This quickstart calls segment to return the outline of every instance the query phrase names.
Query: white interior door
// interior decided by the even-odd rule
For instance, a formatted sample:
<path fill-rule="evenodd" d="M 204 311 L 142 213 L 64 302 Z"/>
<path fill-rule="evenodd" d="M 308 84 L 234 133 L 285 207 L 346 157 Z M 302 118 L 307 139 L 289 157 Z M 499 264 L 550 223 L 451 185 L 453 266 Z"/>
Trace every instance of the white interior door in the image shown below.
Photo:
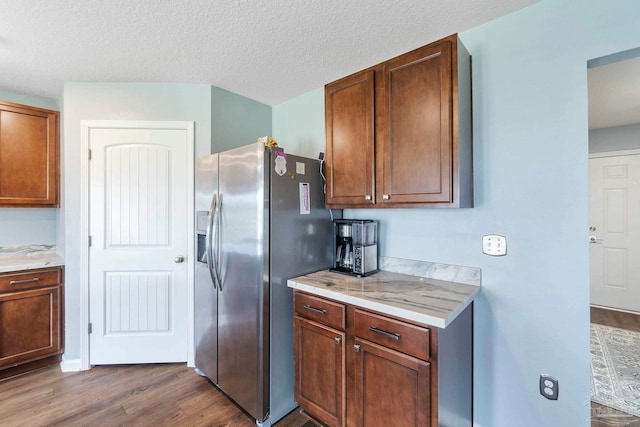
<path fill-rule="evenodd" d="M 188 308 L 188 265 L 186 261 L 189 245 L 189 204 L 187 172 L 188 150 L 190 131 L 183 129 L 122 128 L 90 128 L 89 133 L 89 146 L 91 153 L 89 168 L 89 231 L 91 242 L 89 253 L 89 304 L 91 328 L 89 358 L 91 365 L 172 362 L 187 362 Z"/>
<path fill-rule="evenodd" d="M 640 312 L 640 155 L 627 155 L 610 157 L 590 158 L 590 291 L 592 304 Z"/>

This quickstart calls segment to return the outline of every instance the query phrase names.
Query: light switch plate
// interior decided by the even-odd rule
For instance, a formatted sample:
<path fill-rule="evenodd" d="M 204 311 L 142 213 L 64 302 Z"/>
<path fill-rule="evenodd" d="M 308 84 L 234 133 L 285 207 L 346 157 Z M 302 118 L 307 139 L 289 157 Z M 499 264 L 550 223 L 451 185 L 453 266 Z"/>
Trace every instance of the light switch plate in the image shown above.
<path fill-rule="evenodd" d="M 505 236 L 492 234 L 483 236 L 483 253 L 488 255 L 495 256 L 502 256 L 506 255 L 507 249 L 507 244 Z"/>

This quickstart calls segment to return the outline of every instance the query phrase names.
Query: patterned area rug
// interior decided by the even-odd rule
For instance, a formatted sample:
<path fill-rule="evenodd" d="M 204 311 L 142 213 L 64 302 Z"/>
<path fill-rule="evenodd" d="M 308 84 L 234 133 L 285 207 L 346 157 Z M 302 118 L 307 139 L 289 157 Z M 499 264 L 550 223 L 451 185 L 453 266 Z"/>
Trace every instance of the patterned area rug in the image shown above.
<path fill-rule="evenodd" d="M 594 324 L 591 324 L 591 400 L 633 415 L 640 417 L 640 332 L 631 331 Z"/>

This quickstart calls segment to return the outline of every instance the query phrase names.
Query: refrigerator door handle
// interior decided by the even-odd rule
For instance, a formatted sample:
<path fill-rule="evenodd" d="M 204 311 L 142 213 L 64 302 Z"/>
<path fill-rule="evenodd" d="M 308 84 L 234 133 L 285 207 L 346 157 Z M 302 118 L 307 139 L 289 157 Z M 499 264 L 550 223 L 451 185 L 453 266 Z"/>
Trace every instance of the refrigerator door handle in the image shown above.
<path fill-rule="evenodd" d="M 214 263 L 213 248 L 213 233 L 214 213 L 217 209 L 217 195 L 214 193 L 211 203 L 209 211 L 209 219 L 206 232 L 207 232 L 206 247 L 205 249 L 207 257 L 207 265 L 208 269 L 213 285 L 214 289 L 218 289 L 217 281 L 217 277 L 215 273 Z"/>
<path fill-rule="evenodd" d="M 216 261 L 214 265 L 214 273 L 216 277 L 218 289 L 222 292 L 223 289 L 220 271 L 219 270 L 218 261 L 220 260 L 220 256 L 219 239 L 218 235 L 220 227 L 221 218 L 222 200 L 222 193 L 220 193 L 217 204 L 216 204 L 214 224 L 215 228 L 216 245 L 215 249 Z"/>

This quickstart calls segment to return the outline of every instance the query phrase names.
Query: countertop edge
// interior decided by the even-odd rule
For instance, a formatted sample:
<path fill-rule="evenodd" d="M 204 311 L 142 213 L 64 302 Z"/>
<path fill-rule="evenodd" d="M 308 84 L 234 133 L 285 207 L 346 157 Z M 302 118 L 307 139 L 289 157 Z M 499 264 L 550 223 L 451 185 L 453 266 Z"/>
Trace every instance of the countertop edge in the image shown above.
<path fill-rule="evenodd" d="M 0 273 L 11 273 L 19 271 L 36 270 L 40 268 L 59 267 L 64 267 L 64 260 L 60 259 L 60 260 L 46 262 L 40 263 L 18 264 L 8 266 L 4 267 L 0 267 Z"/>
<path fill-rule="evenodd" d="M 64 258 L 58 251 L 56 244 L 25 244 L 21 245 L 0 246 L 0 273 L 9 273 L 30 270 L 53 267 L 61 267 L 65 265 Z"/>
<path fill-rule="evenodd" d="M 15 264 L 10 265 L 6 266 L 0 266 L 0 273 L 7 273 L 37 269 L 53 267 L 65 266 L 64 259 L 58 255 L 58 259 L 39 262 L 36 261 L 27 263 Z"/>
<path fill-rule="evenodd" d="M 345 303 L 350 304 L 400 318 L 406 320 L 444 329 L 461 313 L 471 304 L 480 291 L 480 286 L 463 301 L 459 305 L 456 309 L 445 318 L 433 316 L 395 307 L 382 303 L 371 301 L 339 292 L 332 291 L 305 284 L 289 279 L 287 282 L 288 287 Z"/>

